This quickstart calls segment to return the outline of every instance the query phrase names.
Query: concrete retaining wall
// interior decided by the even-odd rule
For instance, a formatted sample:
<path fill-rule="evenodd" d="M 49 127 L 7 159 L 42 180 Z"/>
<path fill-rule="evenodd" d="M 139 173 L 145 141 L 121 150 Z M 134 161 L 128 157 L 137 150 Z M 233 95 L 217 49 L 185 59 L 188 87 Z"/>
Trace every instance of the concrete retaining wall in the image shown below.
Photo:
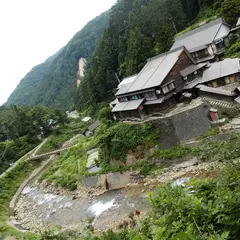
<path fill-rule="evenodd" d="M 223 133 L 217 134 L 219 135 L 210 136 L 198 141 L 193 141 L 185 143 L 184 142 L 184 146 L 193 147 L 201 146 L 202 145 L 206 143 L 206 142 L 217 141 L 225 141 L 230 139 L 236 136 L 239 136 L 240 132 L 240 130 L 234 130 L 232 131 L 231 131 Z"/>
<path fill-rule="evenodd" d="M 80 177 L 81 180 L 84 187 L 88 189 L 93 188 L 100 187 L 104 187 L 105 189 L 105 182 L 106 178 L 108 183 L 109 183 L 109 189 L 112 190 L 120 189 L 126 187 L 130 182 L 130 172 L 127 172 L 123 173 L 111 173 L 97 176 L 85 177 Z"/>
<path fill-rule="evenodd" d="M 162 148 L 168 148 L 179 145 L 181 142 L 185 142 L 195 138 L 207 132 L 211 127 L 211 122 L 209 118 L 209 106 L 205 102 L 194 107 L 188 109 L 182 112 L 180 112 L 164 118 L 155 119 L 150 121 L 152 123 L 159 129 L 161 133 L 161 137 L 159 140 Z"/>

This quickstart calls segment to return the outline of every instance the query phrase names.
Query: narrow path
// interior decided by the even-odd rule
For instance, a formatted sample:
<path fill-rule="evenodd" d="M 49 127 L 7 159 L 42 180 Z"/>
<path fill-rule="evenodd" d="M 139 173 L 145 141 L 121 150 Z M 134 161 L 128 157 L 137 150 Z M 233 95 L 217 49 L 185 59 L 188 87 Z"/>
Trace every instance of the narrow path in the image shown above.
<path fill-rule="evenodd" d="M 15 162 L 13 166 L 8 168 L 7 170 L 0 175 L 0 178 L 4 177 L 7 173 L 13 169 L 24 159 L 29 155 L 32 156 L 37 152 L 40 147 L 42 147 L 43 143 L 44 145 L 47 140 L 46 138 L 43 142 L 29 152 L 27 153 L 18 160 Z"/>
<path fill-rule="evenodd" d="M 56 150 L 46 153 L 38 155 L 34 155 L 34 154 L 29 158 L 33 160 L 34 160 L 43 158 L 49 156 L 65 151 L 70 149 L 78 145 L 77 143 L 76 145 L 75 145 L 68 147 L 63 148 Z"/>

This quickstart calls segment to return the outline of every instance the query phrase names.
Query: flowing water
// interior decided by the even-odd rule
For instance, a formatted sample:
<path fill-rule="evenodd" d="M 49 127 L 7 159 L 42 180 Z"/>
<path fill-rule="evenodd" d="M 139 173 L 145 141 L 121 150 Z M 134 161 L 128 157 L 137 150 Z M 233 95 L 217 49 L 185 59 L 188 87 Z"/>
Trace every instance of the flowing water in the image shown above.
<path fill-rule="evenodd" d="M 37 225 L 44 224 L 49 224 L 51 227 L 60 226 L 65 228 L 77 226 L 76 227 L 82 226 L 87 223 L 89 218 L 93 218 L 93 225 L 95 229 L 105 230 L 114 223 L 122 221 L 124 219 L 128 218 L 129 213 L 138 210 L 143 213 L 149 209 L 148 202 L 145 194 L 141 193 L 131 195 L 125 194 L 124 190 L 109 191 L 102 195 L 101 196 L 92 198 L 84 197 L 73 200 L 73 198 L 69 196 L 64 196 L 47 193 L 36 187 L 26 186 L 23 191 L 20 199 L 17 205 L 17 217 L 19 220 L 21 226 L 33 230 L 33 222 Z"/>

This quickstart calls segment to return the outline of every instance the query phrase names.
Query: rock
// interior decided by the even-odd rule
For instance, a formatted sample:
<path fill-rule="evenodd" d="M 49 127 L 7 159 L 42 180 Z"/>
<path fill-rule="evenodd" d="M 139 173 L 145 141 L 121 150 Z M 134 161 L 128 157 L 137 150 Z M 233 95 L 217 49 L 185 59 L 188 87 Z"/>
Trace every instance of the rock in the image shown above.
<path fill-rule="evenodd" d="M 132 155 L 128 154 L 126 160 L 126 165 L 129 166 L 135 164 L 137 160 L 136 157 L 135 157 Z"/>
<path fill-rule="evenodd" d="M 76 200 L 77 198 L 78 197 L 74 195 L 72 198 L 72 200 Z"/>

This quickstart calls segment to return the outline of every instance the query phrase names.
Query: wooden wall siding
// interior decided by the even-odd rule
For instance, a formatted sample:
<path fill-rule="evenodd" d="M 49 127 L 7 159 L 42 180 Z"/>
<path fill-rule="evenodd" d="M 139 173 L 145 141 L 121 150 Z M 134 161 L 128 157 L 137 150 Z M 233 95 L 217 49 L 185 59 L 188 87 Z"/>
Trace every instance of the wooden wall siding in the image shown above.
<path fill-rule="evenodd" d="M 193 64 L 192 60 L 191 60 L 185 52 L 184 50 L 180 55 L 178 60 L 170 72 L 167 76 L 162 85 L 163 85 L 173 80 L 175 80 L 175 85 L 178 91 L 178 88 L 180 92 L 182 86 L 183 86 L 185 82 L 182 77 L 180 73 L 180 71 Z"/>
<path fill-rule="evenodd" d="M 213 87 L 217 87 L 221 86 L 220 81 L 222 81 L 224 83 L 223 86 L 233 83 L 237 81 L 237 76 L 238 75 L 234 74 L 223 78 L 215 79 L 212 81 L 205 83 L 205 85 Z"/>
<path fill-rule="evenodd" d="M 176 105 L 176 102 L 174 98 L 173 97 L 169 99 L 160 104 L 148 105 L 144 106 L 144 111 L 145 111 L 147 115 L 157 113 L 166 113 L 170 111 L 170 109 Z"/>

